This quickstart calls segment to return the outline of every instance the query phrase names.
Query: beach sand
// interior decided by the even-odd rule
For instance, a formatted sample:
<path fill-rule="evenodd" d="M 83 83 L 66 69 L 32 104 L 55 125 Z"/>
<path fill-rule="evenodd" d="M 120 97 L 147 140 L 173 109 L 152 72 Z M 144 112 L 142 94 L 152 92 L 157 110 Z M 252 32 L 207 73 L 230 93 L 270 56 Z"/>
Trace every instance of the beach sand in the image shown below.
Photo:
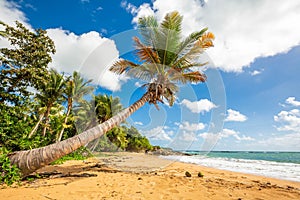
<path fill-rule="evenodd" d="M 214 169 L 191 164 L 176 162 L 162 159 L 156 156 L 139 153 L 108 153 L 104 156 L 92 158 L 82 161 L 68 161 L 61 165 L 47 166 L 38 171 L 40 174 L 51 174 L 50 177 L 37 179 L 31 182 L 22 182 L 22 186 L 7 187 L 3 186 L 0 190 L 0 199 L 20 200 L 27 200 L 48 199 L 52 200 L 99 199 L 103 200 L 110 199 L 126 200 L 149 199 L 171 199 L 169 200 L 184 199 L 198 200 L 207 199 L 254 199 L 258 200 L 261 199 L 268 200 L 300 199 L 300 182 L 287 181 L 245 174 Z M 190 172 L 192 176 L 188 177 L 184 176 L 186 171 Z M 198 177 L 199 172 L 203 173 L 204 177 Z"/>

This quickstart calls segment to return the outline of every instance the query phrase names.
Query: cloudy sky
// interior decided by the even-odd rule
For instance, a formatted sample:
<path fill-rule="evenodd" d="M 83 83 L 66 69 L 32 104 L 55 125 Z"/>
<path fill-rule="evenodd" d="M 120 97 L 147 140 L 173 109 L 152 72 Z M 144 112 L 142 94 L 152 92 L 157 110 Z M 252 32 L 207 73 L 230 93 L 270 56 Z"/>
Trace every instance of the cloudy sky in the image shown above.
<path fill-rule="evenodd" d="M 138 88 L 144 83 L 137 80 L 133 80 L 126 77 L 119 77 L 109 72 L 107 68 L 118 58 L 126 58 L 136 62 L 133 51 L 132 37 L 139 34 L 135 28 L 138 18 L 147 15 L 153 15 L 160 21 L 167 12 L 178 10 L 183 17 L 183 36 L 207 26 L 215 35 L 214 47 L 203 56 L 211 62 L 206 71 L 209 80 L 204 84 L 192 85 L 182 85 L 175 104 L 172 108 L 162 104 L 159 111 L 148 105 L 136 112 L 128 121 L 135 126 L 155 144 L 182 150 L 192 149 L 197 150 L 209 149 L 220 150 L 300 151 L 300 45 L 300 1 L 248 0 L 154 0 L 143 1 L 139 0 L 117 1 L 81 0 L 46 0 L 42 1 L 34 0 L 22 0 L 16 1 L 0 0 L 0 20 L 11 25 L 17 20 L 23 23 L 32 30 L 38 28 L 46 29 L 50 37 L 54 40 L 57 52 L 53 57 L 52 67 L 70 74 L 74 70 L 80 71 L 86 78 L 94 79 L 94 84 L 98 86 L 97 92 L 110 94 L 122 98 L 122 103 L 126 106 L 132 103 L 142 95 L 143 90 Z M 6 45 L 5 41 L 0 39 L 0 47 Z"/>

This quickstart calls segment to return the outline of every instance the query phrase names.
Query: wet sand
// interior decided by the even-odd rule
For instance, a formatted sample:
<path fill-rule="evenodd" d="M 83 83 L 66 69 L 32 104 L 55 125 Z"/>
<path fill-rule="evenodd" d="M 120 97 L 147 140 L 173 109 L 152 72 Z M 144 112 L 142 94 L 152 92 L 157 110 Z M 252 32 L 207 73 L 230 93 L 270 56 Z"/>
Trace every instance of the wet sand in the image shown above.
<path fill-rule="evenodd" d="M 300 182 L 295 182 L 233 172 L 204 167 L 196 165 L 177 162 L 162 159 L 156 156 L 136 153 L 108 153 L 99 157 L 91 158 L 84 161 L 68 161 L 61 165 L 47 166 L 37 172 L 48 177 L 37 179 L 31 182 L 24 181 L 21 186 L 7 187 L 3 186 L 0 190 L 0 199 L 24 200 L 31 199 L 69 200 L 74 199 L 121 199 L 125 200 L 134 199 L 168 199 L 172 200 L 181 199 L 187 200 L 210 199 L 257 199 L 275 200 L 278 199 L 300 199 Z M 186 177 L 185 172 L 189 171 L 192 177 Z M 203 173 L 204 177 L 198 177 L 199 172 Z"/>

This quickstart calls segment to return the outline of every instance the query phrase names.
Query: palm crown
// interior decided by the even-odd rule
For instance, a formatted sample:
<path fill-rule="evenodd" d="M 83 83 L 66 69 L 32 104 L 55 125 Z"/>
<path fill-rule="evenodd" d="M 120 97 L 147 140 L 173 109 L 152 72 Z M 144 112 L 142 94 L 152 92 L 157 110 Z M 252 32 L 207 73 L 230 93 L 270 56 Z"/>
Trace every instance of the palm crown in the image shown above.
<path fill-rule="evenodd" d="M 199 62 L 197 58 L 208 48 L 213 46 L 212 40 L 214 39 L 214 35 L 205 28 L 199 31 L 191 33 L 188 37 L 182 38 L 181 30 L 182 22 L 182 18 L 176 10 L 166 15 L 163 21 L 159 24 L 157 20 L 152 16 L 140 18 L 138 24 L 138 28 L 142 36 L 143 42 L 141 42 L 139 38 L 135 37 L 133 38 L 136 48 L 136 53 L 141 64 L 134 63 L 128 60 L 120 59 L 114 63 L 110 70 L 118 74 L 125 73 L 132 77 L 140 79 L 148 83 L 143 86 L 147 86 L 147 91 L 150 95 L 149 102 L 154 104 L 158 109 L 157 102 L 162 102 L 163 97 L 168 101 L 170 106 L 172 106 L 175 100 L 175 95 L 178 90 L 176 83 L 184 83 L 191 82 L 196 83 L 205 81 L 206 77 L 202 72 L 193 70 L 195 67 L 199 67 L 207 64 Z"/>

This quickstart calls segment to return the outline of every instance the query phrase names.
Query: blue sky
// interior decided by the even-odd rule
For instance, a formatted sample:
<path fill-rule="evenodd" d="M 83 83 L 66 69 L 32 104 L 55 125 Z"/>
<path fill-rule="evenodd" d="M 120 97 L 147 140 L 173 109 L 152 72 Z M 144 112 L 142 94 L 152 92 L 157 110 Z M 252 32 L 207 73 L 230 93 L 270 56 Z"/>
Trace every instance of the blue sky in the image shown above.
<path fill-rule="evenodd" d="M 196 0 L 156 0 L 150 1 L 130 0 L 126 1 L 80 0 L 49 1 L 27 0 L 14 1 L 0 0 L 0 20 L 12 25 L 15 20 L 23 22 L 30 29 L 41 28 L 47 30 L 49 35 L 55 42 L 57 52 L 53 57 L 52 67 L 70 74 L 74 70 L 78 70 L 87 78 L 92 78 L 98 87 L 97 92 L 110 94 L 120 97 L 124 105 L 128 106 L 140 97 L 144 91 L 137 88 L 143 83 L 138 80 L 133 80 L 126 77 L 119 77 L 109 72 L 107 68 L 118 58 L 124 58 L 136 61 L 132 53 L 133 49 L 131 38 L 138 34 L 135 29 L 138 16 L 153 15 L 160 21 L 167 12 L 178 10 L 183 16 L 183 35 L 207 27 L 216 35 L 215 47 L 209 50 L 205 56 L 211 62 L 206 72 L 209 80 L 204 84 L 181 86 L 176 103 L 172 108 L 162 104 L 158 112 L 154 106 L 146 105 L 130 117 L 128 121 L 135 126 L 155 144 L 182 150 L 192 149 L 197 150 L 210 149 L 219 150 L 300 151 L 300 65 L 300 15 L 300 2 L 294 1 L 248 1 L 228 0 L 224 1 L 208 0 L 204 1 Z M 7 44 L 0 40 L 0 46 Z"/>

